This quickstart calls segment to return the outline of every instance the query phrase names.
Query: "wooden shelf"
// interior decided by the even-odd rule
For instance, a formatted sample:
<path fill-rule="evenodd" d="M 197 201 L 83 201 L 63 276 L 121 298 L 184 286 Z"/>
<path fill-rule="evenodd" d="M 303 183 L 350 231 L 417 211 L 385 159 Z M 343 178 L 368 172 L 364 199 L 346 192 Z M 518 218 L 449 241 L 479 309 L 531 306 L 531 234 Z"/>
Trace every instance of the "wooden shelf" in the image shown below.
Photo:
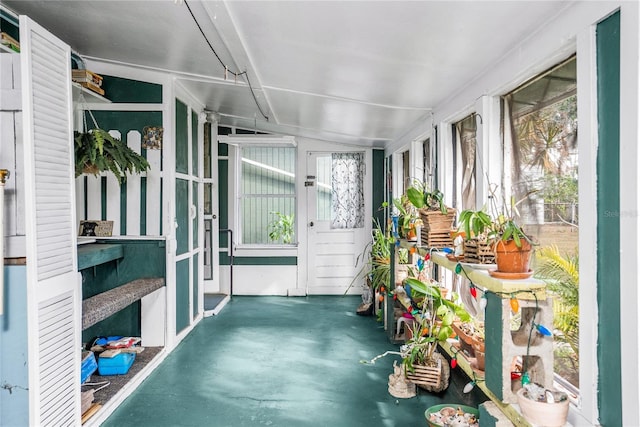
<path fill-rule="evenodd" d="M 479 269 L 468 266 L 461 265 L 464 271 L 463 276 L 467 276 L 474 284 L 487 290 L 502 296 L 504 298 L 509 298 L 511 293 L 515 293 L 523 291 L 528 291 L 533 293 L 519 293 L 517 297 L 523 300 L 533 300 L 537 297 L 538 301 L 546 299 L 546 284 L 540 280 L 531 278 L 516 280 L 504 280 L 491 277 L 486 269 Z M 431 255 L 432 262 L 452 271 L 455 271 L 457 263 L 448 259 L 444 253 L 434 251 Z"/>
<path fill-rule="evenodd" d="M 460 355 L 456 358 L 458 367 L 464 371 L 470 379 L 477 379 L 476 387 L 480 388 L 483 392 L 504 414 L 515 426 L 522 427 L 531 427 L 531 425 L 513 405 L 508 403 L 504 403 L 493 394 L 486 385 L 484 378 L 479 375 L 472 367 L 469 361 L 466 357 Z M 445 352 L 452 358 L 454 354 L 452 346 L 456 339 L 449 339 L 446 344 L 440 345 L 440 349 Z"/>
<path fill-rule="evenodd" d="M 118 244 L 108 244 L 97 243 L 93 244 L 88 244 L 80 245 L 77 250 L 78 258 L 78 271 L 101 264 L 114 260 L 117 260 L 123 257 L 124 253 L 122 245 Z"/>
<path fill-rule="evenodd" d="M 80 98 L 80 95 L 83 95 L 86 103 L 111 103 L 111 101 L 103 96 L 84 87 L 78 83 L 72 81 L 73 98 L 74 102 L 78 102 Z"/>
<path fill-rule="evenodd" d="M 19 52 L 17 52 L 5 45 L 0 44 L 0 53 L 8 53 L 19 54 Z"/>

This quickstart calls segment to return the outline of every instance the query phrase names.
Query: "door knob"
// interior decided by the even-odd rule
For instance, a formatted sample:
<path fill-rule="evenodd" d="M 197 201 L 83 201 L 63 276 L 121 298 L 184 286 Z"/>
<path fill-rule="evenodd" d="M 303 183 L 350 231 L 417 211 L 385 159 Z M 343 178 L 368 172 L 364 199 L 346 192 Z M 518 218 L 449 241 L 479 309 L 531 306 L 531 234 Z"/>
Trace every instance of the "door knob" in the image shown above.
<path fill-rule="evenodd" d="M 312 220 L 309 224 L 310 227 L 313 227 L 314 226 L 314 222 Z"/>

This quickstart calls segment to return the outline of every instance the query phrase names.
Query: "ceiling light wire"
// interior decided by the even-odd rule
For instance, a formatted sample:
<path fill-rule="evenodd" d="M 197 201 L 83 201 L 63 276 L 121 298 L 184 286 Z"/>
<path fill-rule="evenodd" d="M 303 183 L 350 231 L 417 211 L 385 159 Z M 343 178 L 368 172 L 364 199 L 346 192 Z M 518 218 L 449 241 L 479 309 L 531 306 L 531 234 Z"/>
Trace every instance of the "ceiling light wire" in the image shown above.
<path fill-rule="evenodd" d="M 188 0 L 184 0 L 184 4 L 185 4 L 192 18 L 203 37 L 210 48 L 224 69 L 225 70 L 224 75 L 226 81 L 228 73 L 232 74 L 236 82 L 238 77 L 244 75 L 255 103 L 262 116 L 264 117 L 266 121 L 269 121 L 269 118 L 264 112 L 258 101 L 246 70 L 242 72 L 235 72 L 229 69 L 228 67 L 220 57 L 212 45 L 198 22 L 187 1 Z"/>

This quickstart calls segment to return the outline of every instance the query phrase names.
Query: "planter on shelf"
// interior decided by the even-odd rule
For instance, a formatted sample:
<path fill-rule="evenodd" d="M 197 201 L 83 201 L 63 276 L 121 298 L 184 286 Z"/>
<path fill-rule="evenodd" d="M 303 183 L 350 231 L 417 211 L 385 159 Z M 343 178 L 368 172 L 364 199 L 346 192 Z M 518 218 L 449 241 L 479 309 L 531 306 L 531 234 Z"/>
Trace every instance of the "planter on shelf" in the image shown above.
<path fill-rule="evenodd" d="M 478 370 L 485 371 L 485 345 L 484 341 L 478 339 L 472 344 L 476 361 L 475 364 Z"/>
<path fill-rule="evenodd" d="M 476 351 L 475 353 L 475 357 L 476 361 L 475 366 L 478 370 L 483 371 L 485 370 L 485 354 L 484 352 Z"/>
<path fill-rule="evenodd" d="M 519 248 L 514 239 L 505 241 L 503 240 L 498 240 L 495 245 L 495 249 L 497 269 L 498 272 L 509 273 L 529 273 L 529 263 L 533 246 L 526 240 L 520 239 L 521 245 Z"/>
<path fill-rule="evenodd" d="M 464 262 L 476 264 L 495 264 L 495 256 L 493 240 L 487 239 L 483 237 L 474 237 L 464 241 Z"/>
<path fill-rule="evenodd" d="M 526 420 L 535 425 L 554 427 L 565 426 L 569 407 L 569 400 L 566 393 L 558 392 L 552 392 L 534 384 L 529 384 L 522 388 L 516 394 L 519 406 Z M 540 395 L 539 399 L 531 395 L 534 388 L 542 391 L 535 393 Z M 554 396 L 554 402 L 550 403 L 547 400 L 548 393 Z"/>
<path fill-rule="evenodd" d="M 471 331 L 469 329 L 471 325 L 460 322 L 455 322 L 451 325 L 453 330 L 457 334 L 461 352 L 462 351 L 465 352 L 471 357 L 475 357 L 475 352 L 476 348 L 481 348 L 484 353 L 484 340 L 482 340 Z"/>
<path fill-rule="evenodd" d="M 421 208 L 419 211 L 423 225 L 421 232 L 421 240 L 424 245 L 434 248 L 443 248 L 451 246 L 451 228 L 456 215 L 456 210 L 451 208 L 446 208 L 446 213 L 440 210 Z"/>

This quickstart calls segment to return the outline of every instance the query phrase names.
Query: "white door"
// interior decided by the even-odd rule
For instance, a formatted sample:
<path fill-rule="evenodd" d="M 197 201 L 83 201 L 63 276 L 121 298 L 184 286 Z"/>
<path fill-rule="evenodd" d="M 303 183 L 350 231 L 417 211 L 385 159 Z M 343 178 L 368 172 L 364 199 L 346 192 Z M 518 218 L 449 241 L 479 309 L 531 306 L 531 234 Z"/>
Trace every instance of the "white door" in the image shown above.
<path fill-rule="evenodd" d="M 360 294 L 362 290 L 361 283 L 356 282 L 353 286 L 349 287 L 357 273 L 361 269 L 363 260 L 362 254 L 371 233 L 371 222 L 370 218 L 371 206 L 371 188 L 370 177 L 371 161 L 370 150 L 364 156 L 365 166 L 362 178 L 365 204 L 364 208 L 365 216 L 363 228 L 331 229 L 331 200 L 332 152 L 309 152 L 307 156 L 307 179 L 305 184 L 307 200 L 307 294 L 343 295 L 346 291 L 351 294 Z"/>
<path fill-rule="evenodd" d="M 75 207 L 70 56 L 70 47 L 25 16 L 20 16 L 21 68 L 23 119 L 24 166 L 26 226 L 29 388 L 29 408 L 30 424 L 46 426 L 77 425 L 80 421 L 80 388 L 81 294 L 77 260 Z"/>

